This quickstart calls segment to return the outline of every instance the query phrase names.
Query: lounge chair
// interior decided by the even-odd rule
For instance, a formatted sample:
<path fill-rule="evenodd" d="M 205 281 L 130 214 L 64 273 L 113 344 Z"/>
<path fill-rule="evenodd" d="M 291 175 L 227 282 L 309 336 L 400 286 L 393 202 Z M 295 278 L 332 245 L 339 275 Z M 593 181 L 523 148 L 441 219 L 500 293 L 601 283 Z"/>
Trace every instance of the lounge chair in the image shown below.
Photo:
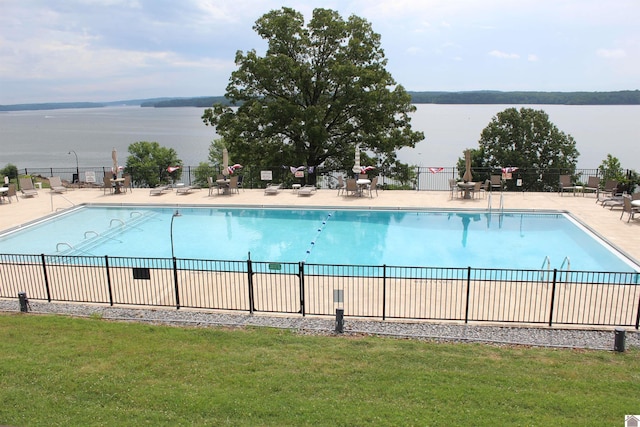
<path fill-rule="evenodd" d="M 576 186 L 572 184 L 570 175 L 560 175 L 559 180 L 559 192 L 561 196 L 566 191 L 570 191 L 574 193 L 574 196 L 577 188 Z"/>
<path fill-rule="evenodd" d="M 264 194 L 267 195 L 274 195 L 279 193 L 282 188 L 282 184 L 273 184 L 269 183 L 265 189 Z"/>
<path fill-rule="evenodd" d="M 300 188 L 297 192 L 299 197 L 300 196 L 310 196 L 317 190 L 316 186 L 312 185 L 304 185 L 306 186 Z"/>
<path fill-rule="evenodd" d="M 189 186 L 181 185 L 176 187 L 176 194 L 188 194 L 195 189 L 193 186 Z"/>
<path fill-rule="evenodd" d="M 31 197 L 36 196 L 38 195 L 38 191 L 36 190 L 32 181 L 30 177 L 25 177 L 23 178 L 19 178 L 20 187 L 21 193 L 22 193 L 24 197 Z"/>
<path fill-rule="evenodd" d="M 163 185 L 151 189 L 150 191 L 150 195 L 161 195 L 170 190 L 171 189 L 171 185 Z"/>
<path fill-rule="evenodd" d="M 49 183 L 51 192 L 60 193 L 66 192 L 67 188 L 63 186 L 61 179 L 59 176 L 49 177 Z"/>

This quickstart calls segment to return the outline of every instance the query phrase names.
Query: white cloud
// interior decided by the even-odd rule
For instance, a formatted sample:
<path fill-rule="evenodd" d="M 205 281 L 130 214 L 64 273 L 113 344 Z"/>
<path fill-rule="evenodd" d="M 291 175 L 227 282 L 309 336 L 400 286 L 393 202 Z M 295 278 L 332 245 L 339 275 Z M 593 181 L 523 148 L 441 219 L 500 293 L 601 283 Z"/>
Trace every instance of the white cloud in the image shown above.
<path fill-rule="evenodd" d="M 529 54 L 527 58 L 528 61 L 531 62 L 536 62 L 540 59 L 539 58 L 537 55 L 533 54 Z"/>
<path fill-rule="evenodd" d="M 489 52 L 489 55 L 497 58 L 506 59 L 519 59 L 520 57 L 518 54 L 514 53 L 509 53 L 497 50 L 493 50 Z"/>
<path fill-rule="evenodd" d="M 618 49 L 598 49 L 596 52 L 597 56 L 604 58 L 611 59 L 617 59 L 624 58 L 627 56 L 626 51 L 620 48 L 616 48 Z"/>

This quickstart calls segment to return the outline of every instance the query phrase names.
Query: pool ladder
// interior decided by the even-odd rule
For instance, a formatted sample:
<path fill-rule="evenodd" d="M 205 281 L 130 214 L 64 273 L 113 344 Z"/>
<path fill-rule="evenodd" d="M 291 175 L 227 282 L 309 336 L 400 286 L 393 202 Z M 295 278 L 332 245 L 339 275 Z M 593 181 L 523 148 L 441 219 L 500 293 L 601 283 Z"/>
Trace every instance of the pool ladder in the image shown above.
<path fill-rule="evenodd" d="M 540 269 L 544 271 L 546 271 L 546 278 L 544 278 L 544 273 L 541 273 L 540 278 L 546 280 L 548 280 L 551 270 L 551 265 L 550 258 L 549 256 L 545 256 L 545 257 L 542 264 Z M 566 271 L 571 271 L 570 258 L 566 255 L 559 269 L 557 270 L 561 271 L 565 271 L 564 268 L 566 263 Z M 545 267 L 546 264 L 546 269 Z"/>
<path fill-rule="evenodd" d="M 499 209 L 501 213 L 504 209 L 504 199 L 502 191 L 500 194 L 500 198 Z M 488 211 L 491 212 L 492 210 L 492 192 L 489 192 L 488 195 Z"/>

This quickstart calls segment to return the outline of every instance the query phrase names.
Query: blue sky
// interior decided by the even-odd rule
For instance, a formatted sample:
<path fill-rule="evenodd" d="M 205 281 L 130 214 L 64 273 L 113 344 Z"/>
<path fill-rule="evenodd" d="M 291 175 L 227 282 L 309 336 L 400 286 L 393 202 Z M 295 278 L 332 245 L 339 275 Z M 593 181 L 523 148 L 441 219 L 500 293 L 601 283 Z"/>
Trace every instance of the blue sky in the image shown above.
<path fill-rule="evenodd" d="M 263 52 L 266 45 L 251 28 L 257 19 L 268 11 L 285 6 L 294 8 L 308 19 L 315 7 L 335 9 L 345 18 L 353 14 L 367 19 L 381 36 L 389 70 L 397 81 L 410 91 L 520 90 L 531 91 L 607 91 L 640 89 L 640 0 L 341 0 L 337 1 L 205 0 L 0 0 L 0 104 L 81 101 L 112 101 L 137 98 L 223 95 L 231 72 L 237 67 L 233 62 L 236 50 Z"/>

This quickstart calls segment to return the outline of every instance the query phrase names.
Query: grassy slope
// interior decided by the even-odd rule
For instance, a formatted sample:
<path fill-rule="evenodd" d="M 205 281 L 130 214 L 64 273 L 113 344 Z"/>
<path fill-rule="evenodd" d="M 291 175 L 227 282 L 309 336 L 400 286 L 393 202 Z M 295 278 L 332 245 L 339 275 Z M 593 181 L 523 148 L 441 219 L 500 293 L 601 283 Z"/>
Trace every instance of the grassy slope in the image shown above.
<path fill-rule="evenodd" d="M 49 316 L 0 314 L 0 424 L 28 425 L 330 425 L 623 425 L 625 414 L 639 413 L 640 361 L 637 350 L 622 353 L 491 346 L 475 344 L 445 344 L 372 337 L 343 337 L 301 336 L 288 331 L 265 329 L 182 328 Z"/>

